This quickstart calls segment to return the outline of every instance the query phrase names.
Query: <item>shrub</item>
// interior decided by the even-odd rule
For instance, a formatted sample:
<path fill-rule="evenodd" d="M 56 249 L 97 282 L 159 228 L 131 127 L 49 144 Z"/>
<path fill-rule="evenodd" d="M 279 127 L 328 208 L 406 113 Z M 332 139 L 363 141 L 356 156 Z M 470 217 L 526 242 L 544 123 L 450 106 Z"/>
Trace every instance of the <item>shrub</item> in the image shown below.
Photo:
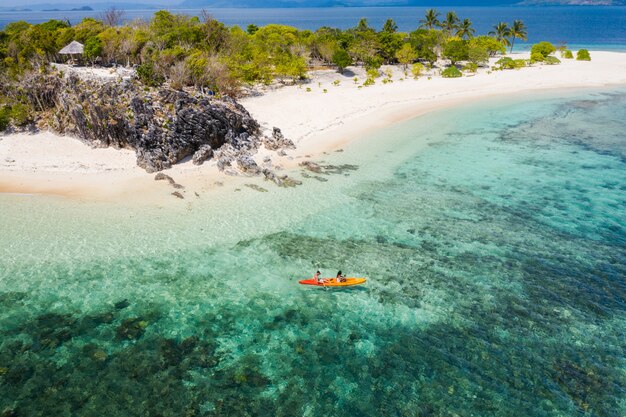
<path fill-rule="evenodd" d="M 367 79 L 374 79 L 379 77 L 380 75 L 380 71 L 379 73 L 378 69 L 370 68 L 371 69 L 367 69 L 366 73 L 367 77 Z"/>
<path fill-rule="evenodd" d="M 561 57 L 565 59 L 574 59 L 573 54 L 571 50 L 564 50 L 562 51 L 561 52 Z"/>
<path fill-rule="evenodd" d="M 445 44 L 443 51 L 443 57 L 449 59 L 452 65 L 459 61 L 462 61 L 468 59 L 468 47 L 466 42 L 462 40 L 452 39 Z"/>
<path fill-rule="evenodd" d="M 10 116 L 11 108 L 8 106 L 4 106 L 0 107 L 0 131 L 3 131 L 7 129 L 9 125 L 10 121 Z"/>
<path fill-rule="evenodd" d="M 424 65 L 423 65 L 418 62 L 416 62 L 411 68 L 411 73 L 413 74 L 413 78 L 418 79 L 420 75 L 424 72 Z"/>
<path fill-rule="evenodd" d="M 577 52 L 576 59 L 576 60 L 583 61 L 590 61 L 591 59 L 589 52 L 587 49 L 581 49 Z"/>
<path fill-rule="evenodd" d="M 462 73 L 455 66 L 451 66 L 443 70 L 441 74 L 443 78 L 457 78 L 462 76 Z"/>
<path fill-rule="evenodd" d="M 498 54 L 504 54 L 506 51 L 505 45 L 496 39 L 490 36 L 479 36 L 473 38 L 469 40 L 469 45 L 470 49 L 477 48 L 482 48 L 486 50 L 489 56 L 494 56 Z"/>
<path fill-rule="evenodd" d="M 492 68 L 496 70 L 511 69 L 518 69 L 522 68 L 526 66 L 526 61 L 522 59 L 518 59 L 514 60 L 508 57 L 500 58 L 496 63 L 497 67 Z"/>
<path fill-rule="evenodd" d="M 31 120 L 30 114 L 30 110 L 28 106 L 24 104 L 14 104 L 11 108 L 10 115 L 11 119 L 16 126 L 23 126 Z"/>
<path fill-rule="evenodd" d="M 531 51 L 531 57 L 533 53 L 540 53 L 544 58 L 553 53 L 556 51 L 556 47 L 552 44 L 548 42 L 543 41 L 536 44 L 532 46 Z"/>
<path fill-rule="evenodd" d="M 549 56 L 544 59 L 544 63 L 548 65 L 557 65 L 561 63 L 561 62 L 557 57 L 551 56 Z"/>
<path fill-rule="evenodd" d="M 528 63 L 527 64 L 527 60 L 521 59 L 516 59 L 514 60 L 513 61 L 513 69 L 518 69 L 526 67 Z"/>
<path fill-rule="evenodd" d="M 479 65 L 483 65 L 489 62 L 489 54 L 486 48 L 480 47 L 470 47 L 468 51 L 468 61 L 475 64 Z"/>
<path fill-rule="evenodd" d="M 379 56 L 375 56 L 370 58 L 365 62 L 365 68 L 368 72 L 371 70 L 377 70 L 382 66 L 383 62 L 383 58 Z"/>
<path fill-rule="evenodd" d="M 343 49 L 339 49 L 333 54 L 332 59 L 333 64 L 337 66 L 339 72 L 342 73 L 344 72 L 345 68 L 352 64 L 352 59 L 348 52 Z"/>
<path fill-rule="evenodd" d="M 541 53 L 537 52 L 533 52 L 532 54 L 531 52 L 530 61 L 532 63 L 538 62 L 542 62 L 546 59 L 545 58 Z"/>
<path fill-rule="evenodd" d="M 94 36 L 87 39 L 84 45 L 84 54 L 85 58 L 92 60 L 102 55 L 103 49 L 103 45 L 101 39 Z"/>
<path fill-rule="evenodd" d="M 161 85 L 164 81 L 163 77 L 157 74 L 152 63 L 147 61 L 146 63 L 139 65 L 136 72 L 139 79 L 144 85 L 155 87 Z"/>
<path fill-rule="evenodd" d="M 468 72 L 475 73 L 477 72 L 478 66 L 477 64 L 472 62 L 468 62 L 463 68 L 463 70 Z"/>

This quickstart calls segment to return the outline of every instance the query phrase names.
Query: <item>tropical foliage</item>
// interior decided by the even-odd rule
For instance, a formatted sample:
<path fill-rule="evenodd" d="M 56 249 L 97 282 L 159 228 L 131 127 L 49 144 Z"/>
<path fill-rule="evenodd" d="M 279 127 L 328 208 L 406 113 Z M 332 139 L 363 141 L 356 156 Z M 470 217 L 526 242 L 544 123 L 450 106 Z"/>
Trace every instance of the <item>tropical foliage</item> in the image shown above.
<path fill-rule="evenodd" d="M 576 59 L 580 61 L 590 61 L 591 59 L 589 52 L 587 49 L 580 49 L 577 53 Z"/>
<path fill-rule="evenodd" d="M 0 33 L 0 124 L 6 124 L 6 120 L 20 120 L 29 113 L 20 111 L 28 74 L 49 71 L 49 62 L 65 62 L 69 57 L 58 54 L 61 49 L 74 40 L 84 44 L 83 62 L 91 64 L 131 66 L 135 68 L 139 81 L 148 86 L 157 86 L 166 83 L 173 88 L 193 88 L 237 96 L 245 85 L 259 83 L 292 82 L 305 78 L 308 70 L 313 67 L 332 66 L 342 72 L 350 65 L 364 66 L 369 72 L 368 79 L 372 84 L 382 64 L 401 64 L 407 74 L 410 67 L 414 76 L 419 76 L 425 67 L 432 68 L 439 59 L 447 59 L 453 64 L 464 61 L 483 66 L 492 56 L 505 53 L 505 47 L 511 44 L 508 39 L 526 39 L 524 24 L 514 22 L 510 31 L 507 24 L 493 36 L 477 36 L 470 19 L 462 19 L 453 11 L 442 14 L 430 8 L 415 30 L 403 34 L 392 19 L 388 19 L 380 30 L 371 26 L 366 19 L 361 19 L 354 27 L 344 30 L 324 26 L 314 31 L 273 24 L 262 27 L 250 25 L 243 29 L 237 26 L 229 27 L 207 15 L 197 17 L 173 13 L 163 10 L 157 12 L 147 21 L 134 21 L 121 25 L 119 19 L 84 19 L 75 26 L 60 19 L 34 25 L 21 21 L 10 23 Z"/>

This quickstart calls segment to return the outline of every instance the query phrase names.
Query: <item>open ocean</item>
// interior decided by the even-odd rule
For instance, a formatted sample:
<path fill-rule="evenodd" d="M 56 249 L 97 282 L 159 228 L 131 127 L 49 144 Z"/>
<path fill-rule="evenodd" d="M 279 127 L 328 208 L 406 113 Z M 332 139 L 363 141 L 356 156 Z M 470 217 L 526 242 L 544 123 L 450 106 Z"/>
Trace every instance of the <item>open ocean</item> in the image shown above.
<path fill-rule="evenodd" d="M 529 44 L 545 40 L 555 43 L 566 42 L 573 48 L 584 46 L 591 49 L 616 50 L 626 50 L 626 7 L 559 7 L 470 7 L 438 8 L 441 13 L 454 9 L 461 18 L 470 18 L 479 34 L 487 34 L 495 24 L 501 21 L 511 22 L 515 19 L 522 19 L 527 24 L 529 37 L 527 45 L 519 44 L 519 49 L 527 48 Z M 344 29 L 355 26 L 361 17 L 366 17 L 372 26 L 381 28 L 386 18 L 393 18 L 397 23 L 401 31 L 411 31 L 417 27 L 427 8 L 421 7 L 379 7 L 375 8 L 308 8 L 277 9 L 230 9 L 226 8 L 206 9 L 216 18 L 228 25 L 239 25 L 244 27 L 250 24 L 263 25 L 274 23 L 290 25 L 303 29 L 314 30 L 322 26 L 338 27 Z M 102 11 L 82 12 L 0 12 L 0 28 L 13 21 L 24 20 L 33 23 L 39 23 L 52 19 L 67 19 L 74 25 L 86 16 L 98 17 Z M 126 12 L 126 19 L 149 19 L 156 10 L 135 10 Z M 199 15 L 201 10 L 172 9 L 172 12 Z"/>
<path fill-rule="evenodd" d="M 333 173 L 313 176 L 295 172 L 305 184 L 294 189 L 279 189 L 257 180 L 270 191 L 263 194 L 249 188 L 217 194 L 206 202 L 181 202 L 180 208 L 136 207 L 127 204 L 83 203 L 49 197 L 0 194 L 0 411 L 5 416 L 547 416 L 624 417 L 626 405 L 626 89 L 607 89 L 558 92 L 486 100 L 430 114 L 377 132 L 319 161 Z M 332 276 L 340 269 L 352 276 L 368 276 L 366 286 L 338 291 L 299 287 L 296 279 L 310 277 L 317 268 Z"/>

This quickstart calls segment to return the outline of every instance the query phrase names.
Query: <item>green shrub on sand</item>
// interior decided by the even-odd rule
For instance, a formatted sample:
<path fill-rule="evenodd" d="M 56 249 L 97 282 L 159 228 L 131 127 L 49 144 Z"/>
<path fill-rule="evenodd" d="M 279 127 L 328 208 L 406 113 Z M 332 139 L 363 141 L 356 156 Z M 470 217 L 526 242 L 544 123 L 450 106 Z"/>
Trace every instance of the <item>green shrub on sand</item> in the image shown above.
<path fill-rule="evenodd" d="M 591 61 L 591 58 L 588 50 L 586 49 L 580 49 L 577 53 L 576 60 L 583 61 Z"/>
<path fill-rule="evenodd" d="M 557 65 L 561 63 L 561 62 L 557 57 L 551 56 L 549 56 L 544 59 L 544 63 L 548 65 Z"/>
<path fill-rule="evenodd" d="M 552 44 L 549 42 L 547 42 L 543 41 L 545 42 L 540 42 L 532 46 L 531 51 L 531 56 L 535 53 L 540 53 L 544 58 L 552 54 L 556 51 L 556 47 Z"/>
<path fill-rule="evenodd" d="M 454 66 L 449 66 L 451 67 L 446 68 L 441 74 L 443 78 L 455 78 L 462 77 L 462 75 L 461 71 Z"/>

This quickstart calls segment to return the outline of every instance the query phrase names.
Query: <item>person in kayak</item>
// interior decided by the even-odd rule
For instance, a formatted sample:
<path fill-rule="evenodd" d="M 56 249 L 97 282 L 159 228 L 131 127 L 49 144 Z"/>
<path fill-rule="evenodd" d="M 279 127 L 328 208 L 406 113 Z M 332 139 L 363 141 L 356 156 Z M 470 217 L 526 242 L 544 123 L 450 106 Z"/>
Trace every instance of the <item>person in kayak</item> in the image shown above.
<path fill-rule="evenodd" d="M 323 281 L 322 277 L 321 276 L 321 272 L 318 270 L 315 274 L 313 278 L 319 283 L 322 283 Z"/>
<path fill-rule="evenodd" d="M 342 271 L 340 270 L 339 270 L 336 277 L 336 281 L 339 282 L 346 282 L 346 278 L 345 275 L 342 275 Z"/>

